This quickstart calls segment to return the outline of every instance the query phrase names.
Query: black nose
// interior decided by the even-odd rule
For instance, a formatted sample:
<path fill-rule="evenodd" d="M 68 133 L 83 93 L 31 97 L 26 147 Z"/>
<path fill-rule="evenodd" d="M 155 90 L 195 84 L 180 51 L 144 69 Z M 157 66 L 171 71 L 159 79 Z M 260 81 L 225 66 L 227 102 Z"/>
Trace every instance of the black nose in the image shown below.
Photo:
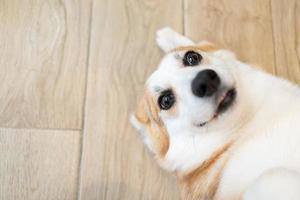
<path fill-rule="evenodd" d="M 208 69 L 199 72 L 194 79 L 191 86 L 193 94 L 199 97 L 207 97 L 211 96 L 217 91 L 220 84 L 220 79 L 216 72 L 212 70 Z"/>

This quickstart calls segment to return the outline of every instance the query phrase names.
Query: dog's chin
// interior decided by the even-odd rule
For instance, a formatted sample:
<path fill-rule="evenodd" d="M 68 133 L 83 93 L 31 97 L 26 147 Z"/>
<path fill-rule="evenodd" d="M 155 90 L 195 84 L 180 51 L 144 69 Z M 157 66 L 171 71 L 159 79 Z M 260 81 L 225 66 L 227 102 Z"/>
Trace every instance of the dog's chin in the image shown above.
<path fill-rule="evenodd" d="M 225 90 L 221 92 L 216 97 L 216 109 L 212 116 L 209 120 L 202 122 L 195 123 L 193 124 L 197 127 L 203 127 L 211 123 L 212 123 L 218 119 L 218 117 L 227 111 L 234 106 L 234 103 L 236 99 L 237 93 L 235 88 L 230 88 L 232 89 Z"/>

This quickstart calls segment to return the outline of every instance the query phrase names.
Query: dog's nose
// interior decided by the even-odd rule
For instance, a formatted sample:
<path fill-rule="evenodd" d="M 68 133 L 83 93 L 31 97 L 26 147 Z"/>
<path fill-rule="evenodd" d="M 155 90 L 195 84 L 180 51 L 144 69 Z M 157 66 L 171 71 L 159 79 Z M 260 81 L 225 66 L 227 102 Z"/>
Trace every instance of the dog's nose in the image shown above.
<path fill-rule="evenodd" d="M 208 69 L 206 70 L 200 71 L 193 80 L 192 83 L 191 88 L 194 95 L 198 97 L 207 97 L 211 96 L 217 91 L 221 81 L 219 77 L 215 71 Z"/>

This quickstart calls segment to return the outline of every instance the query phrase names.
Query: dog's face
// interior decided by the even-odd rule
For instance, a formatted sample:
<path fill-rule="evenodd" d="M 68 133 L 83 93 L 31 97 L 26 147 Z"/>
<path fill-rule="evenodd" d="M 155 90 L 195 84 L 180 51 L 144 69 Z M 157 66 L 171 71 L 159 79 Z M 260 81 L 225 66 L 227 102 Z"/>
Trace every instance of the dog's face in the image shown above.
<path fill-rule="evenodd" d="M 157 149 L 162 154 L 166 151 L 168 144 L 168 137 L 178 134 L 203 134 L 204 132 L 223 129 L 225 124 L 231 123 L 234 118 L 231 114 L 235 109 L 239 97 L 239 93 L 236 80 L 234 74 L 234 68 L 231 63 L 236 59 L 230 52 L 218 49 L 210 43 L 203 43 L 198 45 L 179 47 L 177 45 L 169 51 L 162 60 L 158 68 L 149 78 L 146 83 L 145 94 L 134 116 L 134 124 L 139 130 L 145 134 L 152 135 L 149 139 L 146 135 L 146 142 L 150 148 L 157 153 Z M 155 141 L 158 137 L 160 141 Z M 161 141 L 164 141 L 162 145 Z"/>
<path fill-rule="evenodd" d="M 182 49 L 175 50 L 167 54 L 161 62 L 158 69 L 151 75 L 146 84 L 147 90 L 154 100 L 159 113 L 159 116 L 167 128 L 169 134 L 185 134 L 198 132 L 209 126 L 214 126 L 222 119 L 221 115 L 234 108 L 234 104 L 237 97 L 236 82 L 231 72 L 231 68 L 225 60 L 213 52 L 199 46 L 197 47 L 186 47 Z"/>

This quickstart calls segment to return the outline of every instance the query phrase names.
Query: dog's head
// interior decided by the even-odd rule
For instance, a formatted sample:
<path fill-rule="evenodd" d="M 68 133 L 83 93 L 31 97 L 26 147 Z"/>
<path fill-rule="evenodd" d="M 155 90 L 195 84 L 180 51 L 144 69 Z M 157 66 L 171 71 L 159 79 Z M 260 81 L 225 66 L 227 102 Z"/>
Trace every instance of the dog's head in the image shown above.
<path fill-rule="evenodd" d="M 195 44 L 190 40 L 176 33 L 169 29 L 164 29 L 158 33 L 157 41 L 159 45 L 166 53 L 158 68 L 149 78 L 146 83 L 145 93 L 132 119 L 134 125 L 138 130 L 144 134 L 146 142 L 152 151 L 159 155 L 163 156 L 167 151 L 169 143 L 168 138 L 178 134 L 205 134 L 210 131 L 226 129 L 226 125 L 234 123 L 237 117 L 233 116 L 236 109 L 239 98 L 239 91 L 233 64 L 236 60 L 234 54 L 229 51 L 219 49 L 212 44 L 207 42 L 203 42 L 199 44 Z"/>

